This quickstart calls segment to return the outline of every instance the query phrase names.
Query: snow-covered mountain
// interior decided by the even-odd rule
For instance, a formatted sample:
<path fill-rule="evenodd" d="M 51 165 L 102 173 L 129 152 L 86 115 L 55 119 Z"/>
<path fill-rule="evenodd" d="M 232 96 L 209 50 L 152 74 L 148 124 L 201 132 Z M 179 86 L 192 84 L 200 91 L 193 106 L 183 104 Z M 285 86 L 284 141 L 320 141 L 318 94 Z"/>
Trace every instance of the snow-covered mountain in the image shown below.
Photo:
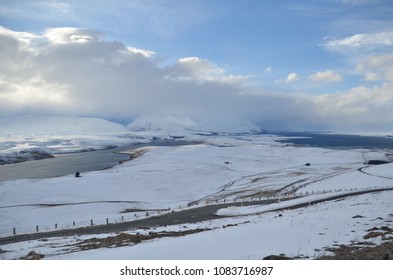
<path fill-rule="evenodd" d="M 160 132 L 177 132 L 192 128 L 197 124 L 194 121 L 186 117 L 180 118 L 172 116 L 167 115 L 163 116 L 155 115 L 142 115 L 129 124 L 127 128 L 132 131 L 136 131 L 141 132 L 141 131 Z"/>
<path fill-rule="evenodd" d="M 262 129 L 253 123 L 247 120 L 235 118 L 220 118 L 216 119 L 212 119 L 200 122 L 195 126 L 192 129 L 196 131 L 216 133 L 223 134 L 231 134 L 254 133 L 259 133 L 263 131 Z"/>
<path fill-rule="evenodd" d="M 168 133 L 189 131 L 196 132 L 203 132 L 223 134 L 257 133 L 262 132 L 262 129 L 250 121 L 234 118 L 216 118 L 197 122 L 187 117 L 180 118 L 168 115 L 164 116 L 152 115 L 142 115 L 127 126 L 128 130 L 142 132 L 143 131 Z"/>

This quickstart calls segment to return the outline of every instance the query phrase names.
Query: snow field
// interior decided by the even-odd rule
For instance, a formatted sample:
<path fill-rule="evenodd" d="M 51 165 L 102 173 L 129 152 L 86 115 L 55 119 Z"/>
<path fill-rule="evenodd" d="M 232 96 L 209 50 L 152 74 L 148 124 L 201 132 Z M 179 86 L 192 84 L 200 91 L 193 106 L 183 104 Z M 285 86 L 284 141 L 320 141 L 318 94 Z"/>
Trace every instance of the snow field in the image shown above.
<path fill-rule="evenodd" d="M 252 216 L 234 217 L 194 224 L 155 228 L 148 231 L 185 231 L 184 226 L 188 229 L 201 228 L 207 228 L 212 230 L 181 237 L 156 239 L 125 247 L 90 250 L 64 254 L 65 250 L 79 239 L 87 239 L 93 236 L 80 237 L 52 238 L 45 242 L 33 241 L 7 245 L 2 247 L 12 252 L 6 253 L 2 257 L 9 258 L 25 255 L 32 250 L 45 255 L 50 259 L 197 259 L 260 259 L 271 254 L 284 254 L 291 257 L 314 258 L 331 254 L 326 248 L 343 244 L 354 244 L 365 241 L 377 244 L 381 242 L 381 237 L 364 239 L 369 229 L 392 225 L 393 194 L 392 190 L 380 193 L 366 194 L 332 202 L 326 202 L 299 209 L 282 211 L 278 213 L 267 213 Z M 136 233 L 147 234 L 142 230 L 128 233 Z M 109 235 L 98 235 L 94 237 L 102 238 Z"/>
<path fill-rule="evenodd" d="M 119 213 L 127 209 L 140 209 L 137 219 L 141 219 L 147 209 L 175 209 L 179 212 L 190 203 L 197 201 L 202 202 L 227 199 L 241 199 L 260 194 L 266 191 L 279 191 L 278 195 L 323 193 L 327 196 L 344 189 L 368 189 L 393 186 L 392 171 L 393 164 L 365 167 L 363 159 L 367 156 L 384 158 L 384 151 L 352 150 L 338 150 L 285 146 L 274 142 L 275 138 L 267 135 L 243 136 L 206 136 L 204 144 L 173 147 L 169 146 L 149 147 L 147 152 L 142 156 L 111 169 L 86 173 L 79 179 L 71 176 L 34 180 L 21 180 L 0 182 L 0 234 L 4 236 L 11 233 L 13 228 L 32 233 L 37 225 L 43 230 L 53 230 L 55 223 L 64 228 L 69 228 L 74 220 L 79 227 L 89 225 L 91 219 L 100 224 L 105 224 L 105 219 L 109 218 L 110 222 L 117 221 L 123 216 L 127 220 L 135 219 L 135 213 Z M 281 218 L 277 213 L 256 214 L 269 209 L 261 207 L 236 208 L 220 210 L 222 215 L 252 215 L 243 217 L 230 217 L 222 220 L 205 222 L 196 225 L 214 230 L 181 237 L 152 240 L 135 246 L 113 249 L 102 249 L 66 255 L 60 258 L 154 259 L 236 259 L 261 258 L 266 255 L 284 253 L 290 256 L 304 255 L 310 257 L 328 253 L 322 247 L 331 246 L 337 242 L 347 244 L 354 240 L 362 240 L 364 231 L 385 222 L 392 209 L 392 191 L 351 197 L 340 201 L 322 203 L 298 210 L 284 211 Z M 36 241 L 4 246 L 3 250 L 11 249 L 12 253 L 3 254 L 4 259 L 23 255 L 28 248 L 36 248 L 55 257 L 57 251 L 53 251 L 50 244 Z M 237 226 L 222 228 L 224 224 L 242 224 Z M 357 215 L 365 216 L 364 220 L 352 219 Z M 301 198 L 305 200 L 321 197 L 320 195 Z M 277 207 L 291 203 L 299 201 L 281 202 Z M 370 221 L 381 216 L 384 220 Z M 158 228 L 152 230 L 161 231 L 166 228 Z M 373 242 L 382 242 L 377 237 Z M 63 242 L 71 242 L 68 237 Z"/>
<path fill-rule="evenodd" d="M 318 174 L 329 173 L 332 167 L 352 165 L 360 158 L 359 152 L 335 152 L 344 154 L 340 162 L 336 154 L 320 149 L 285 147 L 277 147 L 268 145 L 254 144 L 252 142 L 227 139 L 233 145 L 224 147 L 204 144 L 174 147 L 153 147 L 141 157 L 108 170 L 87 173 L 77 179 L 71 176 L 34 180 L 21 180 L 0 182 L 0 199 L 1 215 L 8 218 L 0 220 L 0 230 L 7 232 L 14 227 L 33 228 L 37 225 L 52 225 L 56 223 L 67 223 L 119 217 L 119 212 L 128 209 L 162 209 L 184 207 L 189 203 L 203 198 L 207 200 L 240 198 L 245 194 L 267 190 L 277 190 L 294 181 Z M 309 171 L 303 166 L 305 162 L 322 162 L 324 168 L 312 167 Z M 38 204 L 65 204 L 54 207 L 45 207 Z M 231 182 L 235 182 L 222 193 L 224 186 Z M 293 176 L 294 172 L 301 172 L 301 176 Z M 373 186 L 372 180 L 366 187 Z M 320 189 L 330 189 L 328 185 Z M 99 203 L 104 201 L 114 203 Z M 224 164 L 227 160 L 231 164 Z"/>

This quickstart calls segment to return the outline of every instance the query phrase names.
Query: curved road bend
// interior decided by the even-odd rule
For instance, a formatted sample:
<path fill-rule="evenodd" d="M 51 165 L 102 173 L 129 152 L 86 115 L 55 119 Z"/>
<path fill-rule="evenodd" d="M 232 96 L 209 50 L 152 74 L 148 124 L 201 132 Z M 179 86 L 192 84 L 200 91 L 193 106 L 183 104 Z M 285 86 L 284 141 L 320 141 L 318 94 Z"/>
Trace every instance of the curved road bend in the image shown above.
<path fill-rule="evenodd" d="M 86 235 L 108 233 L 127 231 L 132 229 L 156 227 L 170 225 L 176 225 L 188 223 L 193 223 L 216 219 L 225 218 L 214 214 L 217 210 L 228 207 L 233 206 L 267 205 L 278 201 L 278 199 L 269 199 L 271 200 L 252 201 L 210 205 L 205 206 L 162 215 L 141 220 L 112 224 L 99 225 L 87 227 L 61 230 L 28 234 L 18 235 L 0 238 L 0 245 L 1 245 L 45 238 L 79 235 Z M 327 198 L 299 204 L 294 206 L 281 208 L 271 211 L 265 211 L 268 212 L 273 212 L 290 209 L 295 209 L 317 204 L 322 202 L 334 200 L 352 196 L 384 191 L 392 191 L 393 187 L 388 188 L 384 188 L 360 191 L 338 195 Z"/>

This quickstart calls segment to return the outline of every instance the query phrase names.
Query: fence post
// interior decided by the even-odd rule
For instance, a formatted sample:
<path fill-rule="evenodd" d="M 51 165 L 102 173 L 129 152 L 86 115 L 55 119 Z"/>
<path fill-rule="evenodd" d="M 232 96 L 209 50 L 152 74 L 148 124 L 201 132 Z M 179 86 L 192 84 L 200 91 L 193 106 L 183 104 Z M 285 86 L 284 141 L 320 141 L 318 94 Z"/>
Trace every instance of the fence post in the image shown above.
<path fill-rule="evenodd" d="M 13 235 L 16 235 L 16 228 L 14 226 L 13 231 Z"/>

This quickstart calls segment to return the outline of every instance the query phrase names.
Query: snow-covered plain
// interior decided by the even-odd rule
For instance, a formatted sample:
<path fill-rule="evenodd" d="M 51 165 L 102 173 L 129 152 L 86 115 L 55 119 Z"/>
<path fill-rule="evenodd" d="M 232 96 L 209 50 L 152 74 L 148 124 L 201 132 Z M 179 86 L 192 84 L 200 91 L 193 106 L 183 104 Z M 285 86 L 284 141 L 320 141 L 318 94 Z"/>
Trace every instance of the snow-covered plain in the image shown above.
<path fill-rule="evenodd" d="M 95 224 L 104 224 L 107 218 L 111 221 L 142 219 L 147 211 L 152 215 L 159 215 L 156 210 L 173 209 L 177 211 L 212 203 L 237 200 L 265 199 L 269 196 L 288 198 L 295 196 L 307 196 L 303 200 L 312 201 L 324 196 L 369 189 L 393 187 L 393 163 L 375 166 L 364 165 L 365 160 L 372 158 L 385 159 L 388 150 L 333 150 L 318 148 L 296 147 L 275 142 L 278 137 L 267 135 L 217 135 L 203 136 L 182 132 L 186 139 L 202 141 L 204 143 L 181 146 L 148 146 L 143 156 L 110 169 L 86 173 L 80 178 L 70 176 L 42 179 L 5 181 L 0 183 L 0 236 L 11 236 L 14 227 L 18 234 L 34 233 L 38 224 L 40 231 L 54 230 L 55 223 L 61 229 L 82 226 L 88 226 L 92 218 Z M 363 241 L 366 231 L 372 227 L 391 226 L 393 195 L 392 190 L 378 193 L 360 195 L 337 201 L 326 202 L 295 210 L 281 211 L 282 217 L 275 212 L 261 213 L 292 202 L 281 202 L 277 205 L 241 208 L 230 208 L 221 210 L 222 219 L 182 225 L 131 231 L 140 233 L 168 231 L 181 231 L 198 228 L 211 230 L 181 237 L 160 238 L 121 248 L 100 249 L 64 254 L 68 248 L 84 237 L 51 238 L 47 240 L 23 242 L 1 246 L 1 257 L 7 259 L 23 257 L 31 250 L 44 254 L 48 258 L 91 259 L 258 259 L 270 254 L 284 253 L 289 256 L 305 255 L 312 258 L 327 253 L 323 247 Z M 153 132 L 140 131 L 137 138 L 149 141 Z M 368 241 L 378 244 L 382 242 L 380 236 Z M 121 213 L 132 208 L 137 212 Z M 98 239 L 109 235 L 97 235 Z M 358 215 L 364 218 L 352 218 Z"/>

